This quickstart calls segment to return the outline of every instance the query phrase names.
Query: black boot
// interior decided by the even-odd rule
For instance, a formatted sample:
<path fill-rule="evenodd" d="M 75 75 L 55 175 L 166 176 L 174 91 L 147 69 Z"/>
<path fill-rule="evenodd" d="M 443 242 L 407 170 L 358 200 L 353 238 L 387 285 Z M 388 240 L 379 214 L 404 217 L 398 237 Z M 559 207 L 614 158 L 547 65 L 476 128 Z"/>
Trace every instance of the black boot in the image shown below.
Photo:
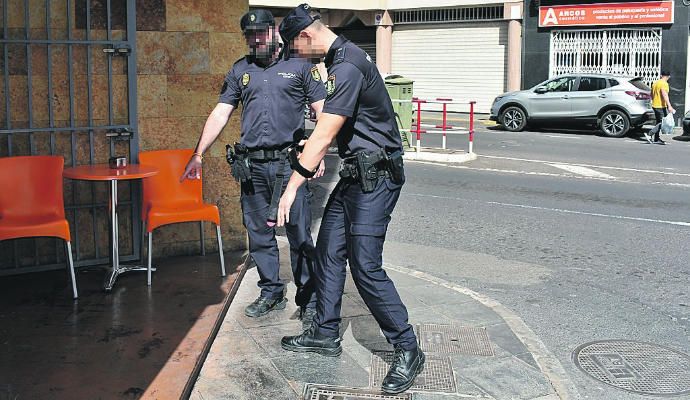
<path fill-rule="evenodd" d="M 259 317 L 267 314 L 273 310 L 278 310 L 285 309 L 287 301 L 285 297 L 272 299 L 265 297 L 259 296 L 255 301 L 245 308 L 245 315 L 252 317 Z"/>
<path fill-rule="evenodd" d="M 323 336 L 316 333 L 316 325 L 313 324 L 301 334 L 296 336 L 286 336 L 281 339 L 281 347 L 286 350 L 296 352 L 312 352 L 331 357 L 339 356 L 342 352 L 342 348 L 340 344 L 340 337 L 333 337 Z"/>
<path fill-rule="evenodd" d="M 316 308 L 303 306 L 300 309 L 300 319 L 302 323 L 302 327 L 303 331 L 305 331 L 310 328 L 311 325 L 316 314 Z"/>
<path fill-rule="evenodd" d="M 382 383 L 382 392 L 389 394 L 395 394 L 403 392 L 407 390 L 412 386 L 417 375 L 423 371 L 425 360 L 425 354 L 417 347 L 412 350 L 406 351 L 400 347 L 396 347 L 393 361 L 387 374 Z"/>

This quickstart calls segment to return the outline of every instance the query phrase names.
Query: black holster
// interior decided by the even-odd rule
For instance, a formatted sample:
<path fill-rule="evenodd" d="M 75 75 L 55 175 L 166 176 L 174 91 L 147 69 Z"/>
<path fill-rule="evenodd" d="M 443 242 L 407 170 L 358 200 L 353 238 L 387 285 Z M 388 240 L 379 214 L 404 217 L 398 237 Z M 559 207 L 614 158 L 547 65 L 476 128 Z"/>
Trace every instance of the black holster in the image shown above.
<path fill-rule="evenodd" d="M 339 172 L 340 177 L 346 179 L 353 179 L 359 183 L 364 193 L 368 193 L 374 191 L 380 177 L 389 178 L 394 184 L 403 184 L 405 180 L 402 153 L 399 151 L 389 154 L 382 150 L 374 152 L 359 152 L 354 155 L 343 160 L 343 163 Z"/>
<path fill-rule="evenodd" d="M 230 144 L 226 145 L 226 160 L 230 166 L 232 174 L 236 181 L 243 183 L 252 181 L 251 174 L 250 160 L 247 147 L 239 143 L 235 143 L 234 148 Z"/>

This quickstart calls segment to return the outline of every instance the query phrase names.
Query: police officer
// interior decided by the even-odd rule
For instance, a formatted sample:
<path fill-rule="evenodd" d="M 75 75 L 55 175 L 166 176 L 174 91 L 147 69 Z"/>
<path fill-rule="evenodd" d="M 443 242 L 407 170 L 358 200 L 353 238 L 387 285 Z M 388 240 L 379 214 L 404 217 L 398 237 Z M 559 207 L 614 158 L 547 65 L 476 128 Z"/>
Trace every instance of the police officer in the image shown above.
<path fill-rule="evenodd" d="M 279 253 L 269 209 L 277 210 L 279 197 L 292 171 L 286 157 L 288 147 L 303 141 L 305 133 L 304 120 L 305 104 L 309 103 L 320 115 L 326 93 L 317 68 L 304 59 L 283 60 L 279 55 L 280 49 L 273 16 L 269 11 L 260 9 L 246 13 L 241 19 L 240 24 L 249 48 L 249 54 L 236 62 L 226 76 L 220 94 L 219 102 L 209 116 L 193 155 L 186 167 L 183 178 L 198 179 L 201 173 L 203 154 L 213 143 L 240 102 L 243 104 L 240 143 L 228 151 L 234 177 L 241 182 L 241 202 L 244 224 L 248 232 L 250 254 L 258 268 L 260 293 L 257 299 L 244 310 L 248 317 L 261 317 L 273 310 L 285 308 L 284 284 L 279 277 Z M 295 300 L 300 309 L 300 317 L 309 322 L 314 313 L 315 301 L 314 286 L 311 276 L 314 248 L 311 234 L 310 193 L 306 187 L 296 192 L 290 223 L 285 225 L 289 243 L 292 269 L 297 291 Z M 324 172 L 321 164 L 317 177 Z"/>
<path fill-rule="evenodd" d="M 316 246 L 315 272 L 317 297 L 317 312 L 312 326 L 300 335 L 283 337 L 281 344 L 284 349 L 299 352 L 314 352 L 328 356 L 338 356 L 342 351 L 339 336 L 341 303 L 348 261 L 358 291 L 375 318 L 388 341 L 396 347 L 393 361 L 382 385 L 383 392 L 394 394 L 407 390 L 424 367 L 425 356 L 419 348 L 412 326 L 408 322 L 408 313 L 394 285 L 382 267 L 382 251 L 388 224 L 404 181 L 401 138 L 394 117 L 394 112 L 382 78 L 368 55 L 351 42 L 334 34 L 311 11 L 307 4 L 302 4 L 290 12 L 281 23 L 280 32 L 284 42 L 298 55 L 311 58 L 324 56 L 329 75 L 326 81 L 327 98 L 315 129 L 299 159 L 292 157 L 294 172 L 279 204 L 278 225 L 291 222 L 291 207 L 295 207 L 300 186 L 314 175 L 332 140 L 336 139 L 343 166 L 340 172 L 341 179 L 331 194 L 324 213 Z"/>

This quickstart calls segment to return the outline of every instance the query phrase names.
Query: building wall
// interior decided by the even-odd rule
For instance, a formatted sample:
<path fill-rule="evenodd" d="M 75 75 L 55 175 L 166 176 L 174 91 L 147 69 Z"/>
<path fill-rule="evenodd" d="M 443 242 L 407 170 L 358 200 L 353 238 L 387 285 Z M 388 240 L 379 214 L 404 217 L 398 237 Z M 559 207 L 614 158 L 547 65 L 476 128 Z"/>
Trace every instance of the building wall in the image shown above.
<path fill-rule="evenodd" d="M 142 30 L 137 33 L 138 58 L 137 62 L 140 141 L 141 151 L 174 148 L 190 148 L 195 146 L 208 115 L 216 104 L 225 75 L 235 61 L 246 53 L 246 44 L 239 28 L 239 19 L 249 9 L 245 0 L 234 0 L 219 8 L 212 2 L 200 2 L 196 0 L 166 0 L 165 29 Z M 237 110 L 215 144 L 204 157 L 204 198 L 206 202 L 217 204 L 220 210 L 224 247 L 236 249 L 245 247 L 245 235 L 239 202 L 239 187 L 230 174 L 225 158 L 225 144 L 239 141 L 239 118 L 241 110 Z M 154 235 L 154 254 L 181 254 L 198 252 L 199 230 L 191 224 L 179 224 L 160 228 Z M 206 224 L 206 249 L 218 248 L 212 224 Z"/>
<path fill-rule="evenodd" d="M 674 17 L 674 25 L 662 27 L 662 68 L 671 70 L 672 76 L 670 83 L 671 87 L 671 101 L 679 111 L 686 109 L 685 101 L 689 23 L 690 8 L 683 5 L 682 0 L 675 0 Z M 549 68 L 550 36 L 551 28 L 538 28 L 538 10 L 535 6 L 533 0 L 526 0 L 525 5 L 524 31 L 523 38 L 523 88 L 529 88 L 548 78 Z M 545 6 L 557 4 L 574 4 L 570 2 L 551 0 L 552 1 L 543 0 L 540 5 Z M 579 0 L 578 4 L 613 2 L 619 1 L 586 0 Z M 591 29 L 596 27 L 574 27 L 573 29 Z"/>
<path fill-rule="evenodd" d="M 249 8 L 245 0 L 234 0 L 220 8 L 209 2 L 190 0 L 138 0 L 137 5 L 137 96 L 140 151 L 194 147 L 207 117 L 215 105 L 226 73 L 235 61 L 246 53 L 246 46 L 239 28 L 239 18 Z M 239 140 L 239 111 L 234 116 L 204 160 L 204 197 L 206 202 L 217 204 L 220 208 L 224 245 L 228 249 L 245 248 L 245 236 L 239 204 L 239 188 L 230 175 L 224 156 L 224 144 Z M 55 126 L 69 126 L 69 78 L 66 46 L 54 45 L 52 53 L 53 98 L 47 97 L 48 63 L 47 46 L 34 46 L 31 53 L 32 121 L 34 127 L 49 126 L 49 102 L 52 107 Z M 108 222 L 105 206 L 94 213 L 87 209 L 68 214 L 73 234 L 82 238 L 77 258 L 95 258 L 95 247 L 103 257 L 108 255 Z M 19 267 L 35 265 L 38 254 L 38 264 L 62 262 L 65 258 L 53 239 L 24 240 L 0 242 L 0 270 L 14 268 L 16 260 Z M 12 128 L 28 128 L 28 64 L 25 45 L 10 45 L 9 49 L 10 121 Z M 158 229 L 154 236 L 154 256 L 199 253 L 199 230 L 197 224 L 179 224 Z M 93 95 L 90 102 L 95 125 L 105 125 L 108 117 L 108 86 L 106 57 L 94 46 L 92 72 Z M 74 38 L 85 38 L 84 2 L 72 2 L 73 10 L 67 13 L 67 0 L 50 0 L 51 37 L 55 39 L 67 39 L 67 14 L 71 15 Z M 75 126 L 87 126 L 86 46 L 75 46 L 73 53 L 74 110 Z M 113 116 L 115 124 L 127 124 L 127 57 L 112 57 Z M 107 185 L 65 180 L 65 205 L 98 203 L 105 205 L 107 201 Z M 46 0 L 29 0 L 31 38 L 40 38 L 46 35 Z M 9 2 L 7 24 L 10 38 L 24 38 L 25 16 L 23 2 Z M 91 0 L 92 39 L 106 39 L 105 1 Z M 125 38 L 125 1 L 112 3 L 112 38 Z M 88 132 L 80 132 L 77 136 L 75 164 L 80 165 L 90 163 Z M 109 142 L 102 131 L 94 136 L 94 163 L 107 163 Z M 132 254 L 130 219 L 125 211 L 121 217 L 121 255 Z M 55 134 L 55 153 L 65 156 L 65 166 L 72 165 L 70 134 Z M 12 139 L 12 155 L 32 154 L 27 134 L 15 134 Z M 50 154 L 48 134 L 34 134 L 34 154 Z M 207 251 L 217 249 L 214 227 L 206 223 Z M 7 135 L 0 135 L 0 156 L 9 155 Z M 127 141 L 115 143 L 115 154 L 128 154 Z M 121 199 L 129 198 L 129 183 L 119 184 Z M 8 119 L 4 105 L 0 109 L 0 123 L 4 128 Z M 5 78 L 0 80 L 0 98 L 5 99 Z M 5 63 L 0 60 L 0 77 L 4 74 Z"/>

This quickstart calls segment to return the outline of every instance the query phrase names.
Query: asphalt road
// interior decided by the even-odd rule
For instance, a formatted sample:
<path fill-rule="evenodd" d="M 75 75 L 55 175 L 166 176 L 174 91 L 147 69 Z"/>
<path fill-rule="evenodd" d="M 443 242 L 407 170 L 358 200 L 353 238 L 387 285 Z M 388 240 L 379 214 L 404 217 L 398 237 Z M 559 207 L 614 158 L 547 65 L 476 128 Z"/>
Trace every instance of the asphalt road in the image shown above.
<path fill-rule="evenodd" d="M 520 315 L 562 363 L 584 399 L 624 399 L 647 398 L 608 387 L 580 372 L 572 361 L 572 353 L 580 344 L 603 339 L 626 339 L 652 342 L 690 354 L 690 271 L 689 266 L 690 232 L 690 143 L 667 140 L 667 146 L 651 145 L 635 138 L 609 139 L 587 132 L 534 132 L 510 133 L 479 126 L 475 144 L 478 161 L 452 167 L 419 163 L 407 163 L 408 180 L 390 228 L 388 249 L 413 245 L 423 256 L 414 261 L 414 267 L 490 296 Z M 450 146 L 464 148 L 468 137 L 453 133 L 447 137 Z M 396 257 L 392 250 L 386 253 L 386 261 L 406 263 L 410 256 Z M 440 135 L 424 135 L 423 144 L 440 144 Z"/>
<path fill-rule="evenodd" d="M 581 344 L 604 339 L 625 339 L 649 342 L 690 354 L 690 196 L 690 143 L 667 140 L 667 146 L 651 145 L 635 138 L 609 139 L 587 132 L 504 132 L 479 124 L 475 144 L 478 161 L 457 165 L 442 165 L 409 161 L 406 165 L 407 181 L 389 229 L 384 262 L 413 268 L 453 282 L 493 298 L 520 316 L 559 360 L 583 399 L 650 399 L 607 386 L 578 370 L 572 359 L 573 351 Z M 453 133 L 448 136 L 449 147 L 466 148 L 467 135 Z M 328 179 L 315 186 L 316 203 L 323 200 Z M 428 134 L 423 137 L 423 145 L 440 145 L 440 135 Z M 675 366 L 669 365 L 665 373 L 673 373 Z"/>

